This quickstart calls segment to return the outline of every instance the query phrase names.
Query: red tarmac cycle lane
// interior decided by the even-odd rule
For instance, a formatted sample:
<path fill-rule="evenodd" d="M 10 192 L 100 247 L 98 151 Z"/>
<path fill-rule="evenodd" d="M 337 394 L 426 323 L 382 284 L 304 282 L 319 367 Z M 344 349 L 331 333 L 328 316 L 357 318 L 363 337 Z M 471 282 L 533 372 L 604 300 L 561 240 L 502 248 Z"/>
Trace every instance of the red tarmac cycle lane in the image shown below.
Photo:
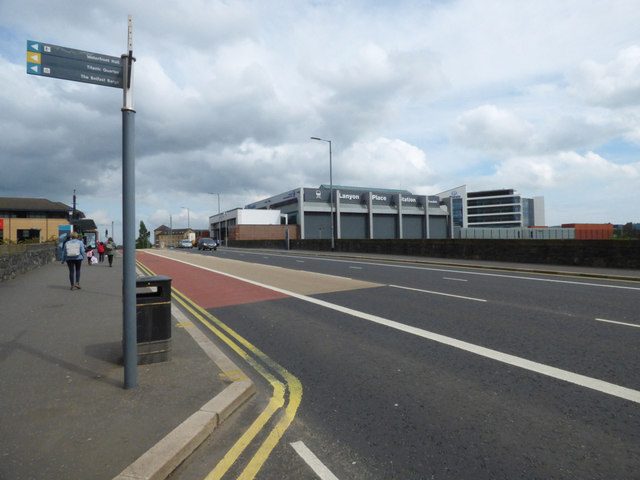
<path fill-rule="evenodd" d="M 219 307 L 257 302 L 282 298 L 286 299 L 287 295 L 207 270 L 158 256 L 138 251 L 135 258 L 156 275 L 165 275 L 172 278 L 172 287 L 184 294 L 201 307 L 206 309 Z"/>

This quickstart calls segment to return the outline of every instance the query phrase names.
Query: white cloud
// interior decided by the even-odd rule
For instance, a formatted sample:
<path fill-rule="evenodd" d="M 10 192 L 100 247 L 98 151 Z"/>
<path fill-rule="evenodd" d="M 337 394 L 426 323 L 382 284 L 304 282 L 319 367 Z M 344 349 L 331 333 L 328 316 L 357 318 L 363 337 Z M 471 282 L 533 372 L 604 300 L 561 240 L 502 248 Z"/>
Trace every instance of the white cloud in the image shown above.
<path fill-rule="evenodd" d="M 409 189 L 413 189 L 416 185 L 422 185 L 429 182 L 434 173 L 428 162 L 425 154 L 422 150 L 399 139 L 378 138 L 372 141 L 357 142 L 343 152 L 334 162 L 334 183 L 353 186 L 363 185 L 369 187 Z M 416 191 L 415 193 L 425 193 Z"/>
<path fill-rule="evenodd" d="M 499 154 L 509 154 L 516 153 L 525 154 L 533 152 L 540 142 L 532 125 L 508 111 L 499 108 L 494 105 L 485 105 L 463 113 L 457 120 L 452 137 L 465 146 Z"/>
<path fill-rule="evenodd" d="M 640 46 L 634 45 L 620 51 L 612 61 L 604 63 L 599 63 L 593 60 L 584 61 L 574 74 L 570 76 L 571 84 L 569 91 L 581 97 L 585 102 L 610 108 L 637 107 L 640 103 Z"/>
<path fill-rule="evenodd" d="M 595 184 L 611 183 L 630 184 L 640 184 L 640 162 L 621 165 L 612 162 L 593 152 L 588 152 L 583 155 L 573 152 L 560 152 L 554 155 L 544 156 L 525 156 L 510 158 L 495 165 L 495 174 L 485 178 L 485 183 L 488 179 L 495 186 L 502 186 L 515 184 L 522 188 L 535 191 L 543 191 L 547 189 L 561 188 L 585 192 Z"/>

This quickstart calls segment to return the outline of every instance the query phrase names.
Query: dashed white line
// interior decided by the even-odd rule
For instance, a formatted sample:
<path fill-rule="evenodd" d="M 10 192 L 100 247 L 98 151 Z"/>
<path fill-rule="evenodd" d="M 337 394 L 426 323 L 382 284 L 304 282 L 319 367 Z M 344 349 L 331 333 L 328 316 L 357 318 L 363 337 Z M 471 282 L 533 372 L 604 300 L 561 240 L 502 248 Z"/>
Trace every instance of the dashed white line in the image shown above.
<path fill-rule="evenodd" d="M 402 289 L 416 291 L 431 294 L 452 297 L 462 299 L 476 301 L 481 302 L 485 302 L 488 300 L 476 298 L 444 293 L 442 292 L 438 292 L 420 289 L 408 287 L 395 285 L 389 285 L 390 287 Z"/>
<path fill-rule="evenodd" d="M 443 277 L 444 280 L 449 280 L 456 281 L 465 282 L 469 281 L 467 279 L 463 279 L 450 277 Z"/>
<path fill-rule="evenodd" d="M 346 260 L 331 258 L 314 258 L 314 260 L 325 262 L 350 263 L 358 263 L 369 266 L 381 266 L 389 268 L 394 268 L 433 271 L 461 274 L 462 275 L 473 275 L 499 277 L 532 281 L 572 284 L 581 286 L 585 286 L 632 290 L 640 290 L 640 286 L 615 285 L 566 280 L 565 279 L 532 277 L 512 274 L 504 274 L 472 271 L 468 270 L 456 270 L 459 268 L 467 268 L 471 269 L 479 267 L 473 265 L 469 265 L 464 267 L 460 266 L 445 268 L 429 267 L 413 265 L 401 265 L 386 263 L 382 263 L 371 261 L 355 261 L 351 259 Z M 271 254 L 271 256 L 288 257 L 291 255 L 279 254 Z M 572 277 L 572 272 L 562 272 L 563 276 Z M 533 272 L 532 275 L 546 275 L 543 273 L 539 273 Z M 259 253 L 248 253 L 250 254 L 259 255 Z"/>
<path fill-rule="evenodd" d="M 640 328 L 640 324 L 635 324 L 623 322 L 616 321 L 598 318 L 594 319 L 597 321 L 610 323 L 615 324 L 632 327 L 639 328 Z"/>
<path fill-rule="evenodd" d="M 339 480 L 317 457 L 302 441 L 298 441 L 290 443 L 290 444 L 298 454 L 316 474 L 321 480 Z"/>

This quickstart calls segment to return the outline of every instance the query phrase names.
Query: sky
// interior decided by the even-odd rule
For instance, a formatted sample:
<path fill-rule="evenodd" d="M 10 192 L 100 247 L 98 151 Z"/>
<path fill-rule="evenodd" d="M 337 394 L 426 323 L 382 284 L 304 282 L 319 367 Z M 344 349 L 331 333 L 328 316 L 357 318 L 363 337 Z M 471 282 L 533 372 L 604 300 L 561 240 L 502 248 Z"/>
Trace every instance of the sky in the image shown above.
<path fill-rule="evenodd" d="M 299 187 L 314 187 L 329 183 L 328 143 L 310 140 L 314 136 L 332 141 L 333 184 L 408 190 L 417 195 L 431 195 L 465 184 L 468 191 L 510 187 L 526 197 L 544 196 L 546 224 L 640 222 L 640 9 L 636 0 L 413 0 L 375 1 L 291 0 L 221 1 L 111 0 L 106 2 L 0 0 L 0 196 L 45 198 L 71 205 L 75 189 L 78 208 L 121 242 L 122 221 L 122 89 L 26 74 L 26 41 L 31 40 L 118 57 L 127 51 L 127 17 L 132 14 L 134 69 L 136 225 L 207 228 L 208 216 L 224 211 Z"/>

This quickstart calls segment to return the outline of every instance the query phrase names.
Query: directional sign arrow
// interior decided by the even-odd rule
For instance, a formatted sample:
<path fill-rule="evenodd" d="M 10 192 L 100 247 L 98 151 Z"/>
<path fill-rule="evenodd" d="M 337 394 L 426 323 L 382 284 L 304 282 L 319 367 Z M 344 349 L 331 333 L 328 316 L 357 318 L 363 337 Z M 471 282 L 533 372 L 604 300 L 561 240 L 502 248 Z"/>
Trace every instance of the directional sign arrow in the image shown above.
<path fill-rule="evenodd" d="M 40 53 L 32 52 L 27 52 L 27 62 L 30 63 L 41 63 L 41 55 Z"/>

